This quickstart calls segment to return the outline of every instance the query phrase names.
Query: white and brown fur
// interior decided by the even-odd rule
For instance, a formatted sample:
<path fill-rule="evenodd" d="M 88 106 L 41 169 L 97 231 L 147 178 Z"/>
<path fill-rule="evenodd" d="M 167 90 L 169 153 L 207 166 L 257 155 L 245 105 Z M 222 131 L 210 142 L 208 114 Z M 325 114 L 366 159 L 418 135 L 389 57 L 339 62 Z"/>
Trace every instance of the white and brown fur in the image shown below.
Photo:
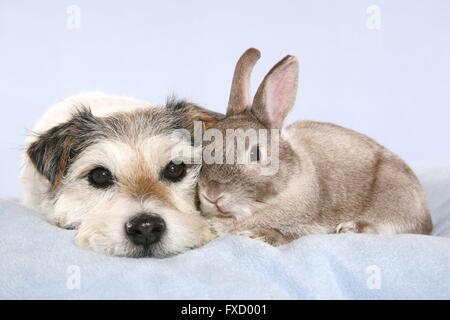
<path fill-rule="evenodd" d="M 98 93 L 89 93 L 70 98 L 56 105 L 47 112 L 34 129 L 35 134 L 28 140 L 21 174 L 25 204 L 43 213 L 50 222 L 61 227 L 78 229 L 75 241 L 78 246 L 113 255 L 138 257 L 143 256 L 162 257 L 178 253 L 202 245 L 215 237 L 197 209 L 196 184 L 200 165 L 188 165 L 186 177 L 176 183 L 168 182 L 161 178 L 161 171 L 172 159 L 172 147 L 191 150 L 192 144 L 181 137 L 176 140 L 171 133 L 177 129 L 191 129 L 193 121 L 212 122 L 215 115 L 190 103 L 171 101 L 164 107 L 154 107 L 137 100 Z M 131 243 L 125 234 L 124 225 L 136 215 L 143 213 L 157 215 L 164 220 L 167 228 L 161 240 L 149 248 Z M 115 177 L 115 184 L 108 189 L 100 190 L 90 186 L 86 175 L 96 167 L 107 167 Z"/>
<path fill-rule="evenodd" d="M 315 122 L 297 122 L 282 130 L 283 122 L 295 102 L 298 82 L 299 64 L 295 57 L 289 55 L 275 65 L 263 80 L 252 103 L 249 98 L 250 72 L 261 55 L 257 49 L 249 49 L 241 57 L 236 66 L 226 118 L 216 123 L 214 127 L 225 135 L 225 130 L 230 128 L 281 129 L 279 169 L 275 175 L 268 177 L 260 174 L 260 165 L 225 164 L 219 165 L 212 164 L 203 166 L 199 182 L 199 189 L 202 211 L 220 233 L 235 233 L 262 239 L 275 245 L 285 243 L 308 234 L 327 233 L 373 233 L 382 234 L 415 233 L 427 234 L 431 232 L 432 224 L 425 194 L 413 171 L 397 156 L 365 135 L 332 124 Z"/>

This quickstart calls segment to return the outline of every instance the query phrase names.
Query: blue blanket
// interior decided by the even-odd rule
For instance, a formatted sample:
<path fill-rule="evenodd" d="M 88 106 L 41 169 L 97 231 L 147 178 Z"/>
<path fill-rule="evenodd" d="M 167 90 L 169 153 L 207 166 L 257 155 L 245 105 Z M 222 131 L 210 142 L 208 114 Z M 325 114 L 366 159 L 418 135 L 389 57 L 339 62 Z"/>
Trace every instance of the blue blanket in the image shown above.
<path fill-rule="evenodd" d="M 281 247 L 275 248 L 259 241 L 242 237 L 228 236 L 217 240 L 201 248 L 168 259 L 136 259 L 111 257 L 79 249 L 72 244 L 74 231 L 62 230 L 48 224 L 36 213 L 8 200 L 0 200 L 0 298 L 7 299 L 26 298 L 47 299 L 51 298 L 66 299 L 120 298 L 129 299 L 285 299 L 368 299 L 427 298 L 450 299 L 450 164 L 435 165 L 430 166 L 424 165 L 414 167 L 428 194 L 433 217 L 434 229 L 432 236 L 412 235 L 383 236 L 371 235 L 320 235 L 308 236 Z"/>

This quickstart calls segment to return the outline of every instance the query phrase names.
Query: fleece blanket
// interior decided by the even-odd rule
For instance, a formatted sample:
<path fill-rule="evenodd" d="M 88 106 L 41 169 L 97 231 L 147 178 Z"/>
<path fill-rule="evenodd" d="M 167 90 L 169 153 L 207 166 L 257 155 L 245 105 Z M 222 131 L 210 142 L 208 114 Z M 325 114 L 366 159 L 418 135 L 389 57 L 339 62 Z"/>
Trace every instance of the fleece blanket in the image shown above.
<path fill-rule="evenodd" d="M 242 237 L 226 236 L 198 249 L 166 259 L 143 258 L 139 259 L 111 257 L 77 248 L 72 242 L 75 231 L 62 230 L 48 224 L 36 213 L 11 200 L 0 200 L 0 298 L 5 299 L 181 299 L 418 299 L 450 299 L 450 163 L 445 164 L 421 165 L 414 167 L 428 195 L 433 218 L 434 230 L 432 236 L 414 235 L 381 236 L 377 235 L 318 235 L 308 236 L 281 247 L 276 248 L 259 241 Z"/>

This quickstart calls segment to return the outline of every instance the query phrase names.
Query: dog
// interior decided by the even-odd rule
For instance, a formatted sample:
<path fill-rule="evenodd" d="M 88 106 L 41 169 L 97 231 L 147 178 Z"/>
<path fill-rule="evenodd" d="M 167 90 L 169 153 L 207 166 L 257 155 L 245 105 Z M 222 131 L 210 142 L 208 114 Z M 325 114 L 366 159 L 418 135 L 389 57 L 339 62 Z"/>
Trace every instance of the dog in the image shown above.
<path fill-rule="evenodd" d="M 196 192 L 197 179 L 201 164 L 190 163 L 188 159 L 173 159 L 173 148 L 184 150 L 183 154 L 195 154 L 195 147 L 185 136 L 172 134 L 177 130 L 192 130 L 194 121 L 200 121 L 207 127 L 213 124 L 221 116 L 191 103 L 170 98 L 165 107 L 156 107 L 131 98 L 106 95 L 102 93 L 86 93 L 66 99 L 52 107 L 37 124 L 26 143 L 21 174 L 24 204 L 42 213 L 50 223 L 66 229 L 78 229 L 74 241 L 79 247 L 116 256 L 139 257 L 165 257 L 198 247 L 215 238 L 215 234 L 199 213 Z"/>

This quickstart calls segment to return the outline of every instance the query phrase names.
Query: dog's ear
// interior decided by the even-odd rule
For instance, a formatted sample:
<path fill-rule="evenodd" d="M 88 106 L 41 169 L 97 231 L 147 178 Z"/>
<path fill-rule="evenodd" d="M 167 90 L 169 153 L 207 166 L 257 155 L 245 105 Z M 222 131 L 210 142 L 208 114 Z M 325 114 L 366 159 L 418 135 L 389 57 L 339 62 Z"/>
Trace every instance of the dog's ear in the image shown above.
<path fill-rule="evenodd" d="M 214 126 L 216 122 L 226 117 L 225 115 L 206 109 L 189 102 L 176 100 L 172 98 L 167 101 L 166 107 L 178 117 L 180 121 L 179 127 L 188 130 L 192 132 L 194 127 L 194 122 L 197 121 L 202 122 L 204 129 L 208 129 Z"/>
<path fill-rule="evenodd" d="M 88 108 L 80 108 L 69 121 L 58 125 L 43 133 L 38 135 L 36 140 L 29 145 L 26 153 L 39 173 L 46 177 L 50 183 L 53 191 L 58 187 L 62 179 L 67 172 L 70 165 L 77 156 L 90 144 L 97 139 L 96 130 L 97 120 Z"/>

